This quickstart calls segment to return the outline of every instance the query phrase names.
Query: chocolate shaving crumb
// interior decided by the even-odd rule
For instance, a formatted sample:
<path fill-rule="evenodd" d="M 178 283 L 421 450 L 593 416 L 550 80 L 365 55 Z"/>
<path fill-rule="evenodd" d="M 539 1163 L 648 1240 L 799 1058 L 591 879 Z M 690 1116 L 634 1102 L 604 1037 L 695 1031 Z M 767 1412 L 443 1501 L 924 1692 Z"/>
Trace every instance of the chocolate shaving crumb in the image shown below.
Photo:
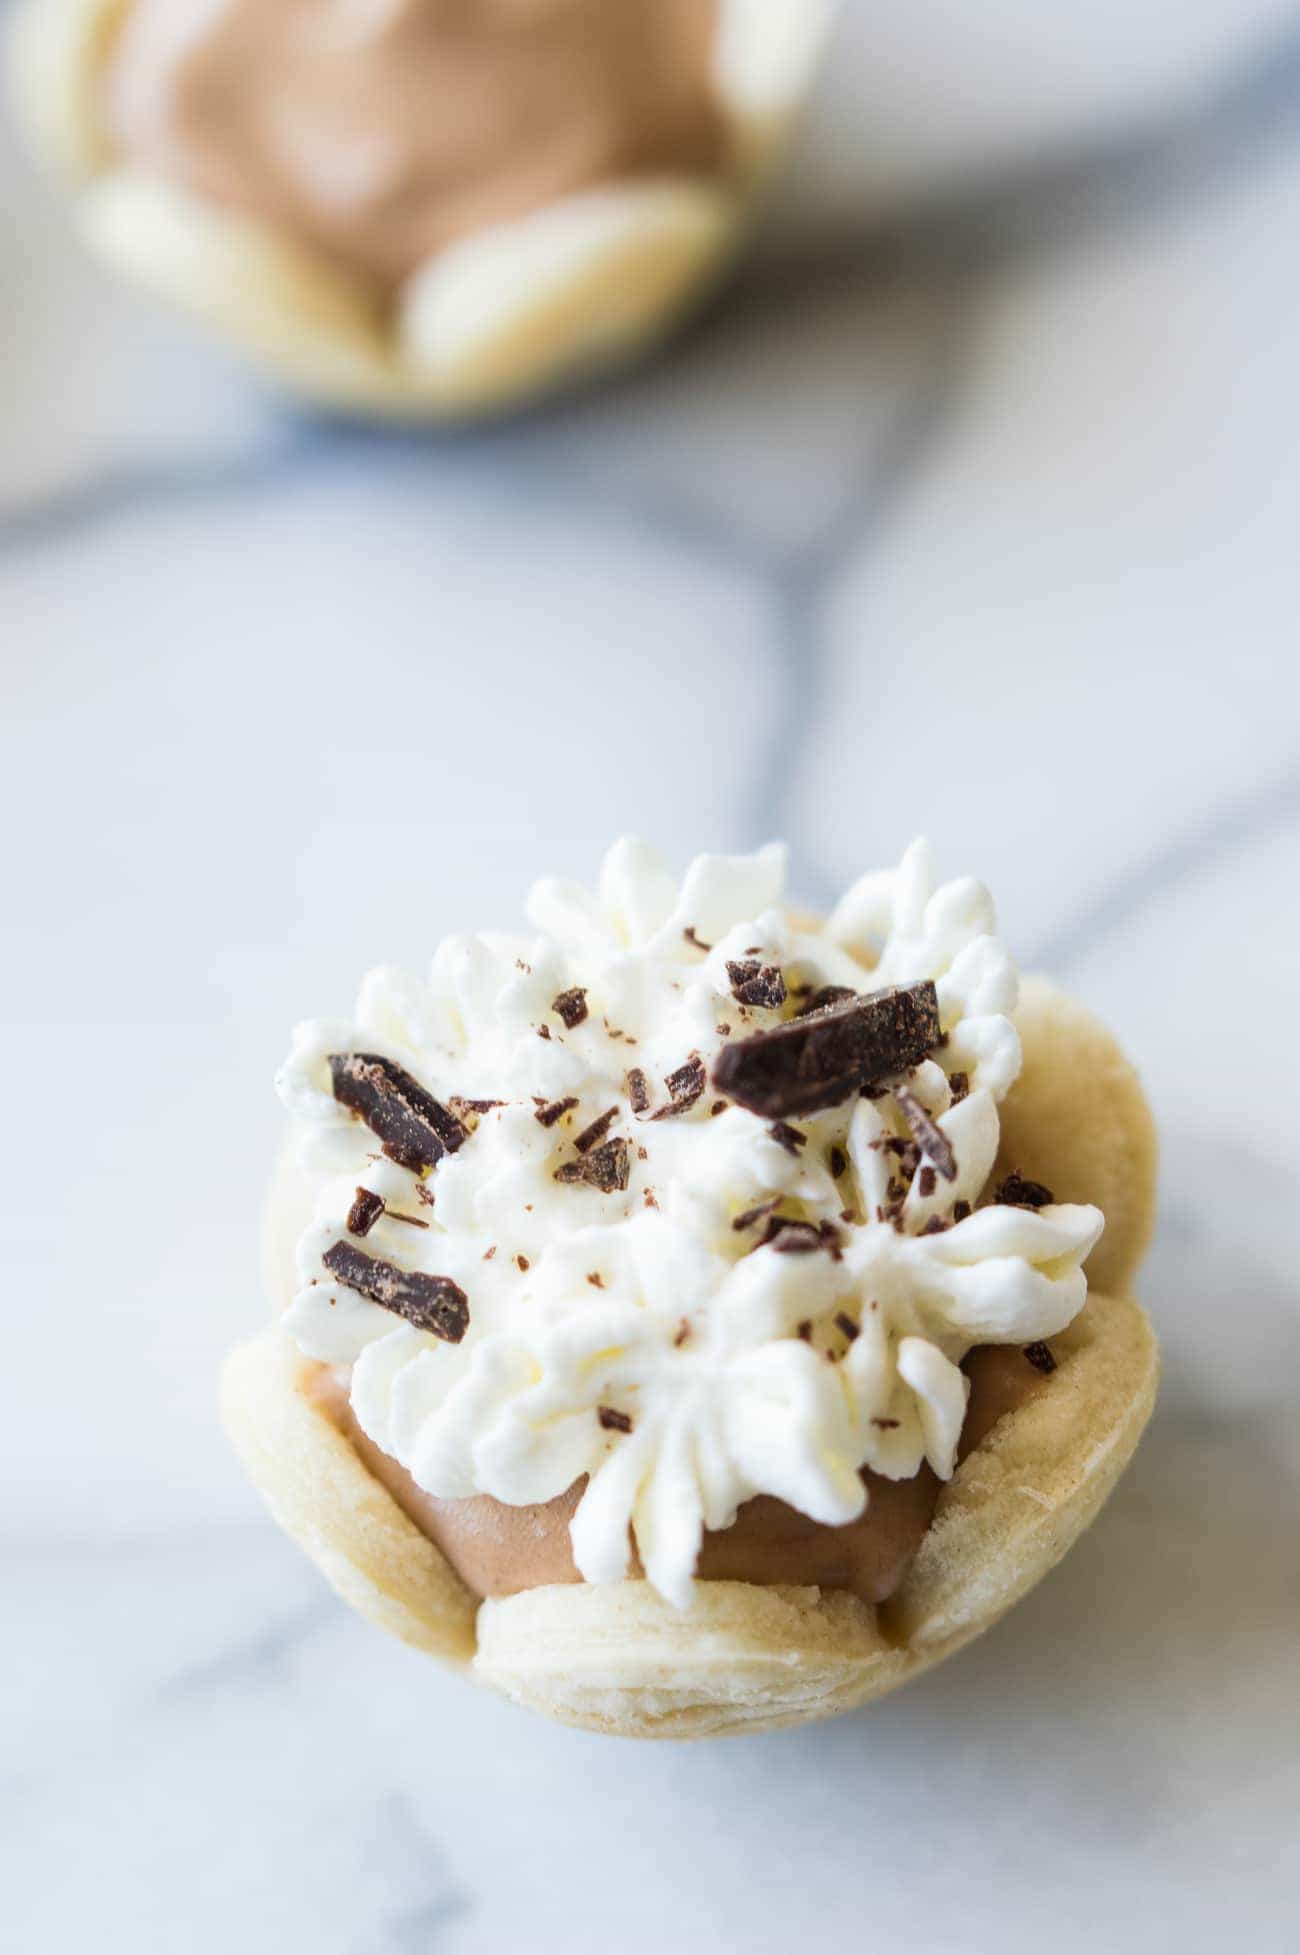
<path fill-rule="evenodd" d="M 617 1106 L 612 1106 L 595 1120 L 575 1138 L 574 1145 L 579 1153 L 586 1154 L 599 1142 L 604 1139 L 610 1125 L 617 1116 L 618 1110 Z"/>
<path fill-rule="evenodd" d="M 588 1273 L 586 1279 L 589 1284 L 598 1289 L 604 1289 L 604 1280 L 599 1271 L 593 1271 Z"/>
<path fill-rule="evenodd" d="M 673 1341 L 675 1348 L 679 1348 L 688 1340 L 690 1333 L 690 1325 L 688 1319 L 683 1318 L 680 1322 Z"/>
<path fill-rule="evenodd" d="M 775 966 L 763 966 L 756 958 L 743 961 L 728 961 L 726 967 L 733 995 L 743 1005 L 773 1009 L 777 1009 L 785 1002 L 787 994 L 785 982 L 781 971 Z"/>
<path fill-rule="evenodd" d="M 497 1245 L 493 1244 L 484 1252 L 483 1261 L 491 1261 L 497 1252 Z"/>
<path fill-rule="evenodd" d="M 1045 1375 L 1050 1375 L 1057 1367 L 1057 1361 L 1047 1343 L 1043 1341 L 1036 1341 L 1024 1347 L 1023 1354 L 1034 1369 Z"/>
<path fill-rule="evenodd" d="M 850 987 L 839 985 L 825 985 L 814 990 L 806 985 L 797 988 L 796 994 L 804 999 L 797 1016 L 803 1016 L 822 1011 L 859 995 Z"/>
<path fill-rule="evenodd" d="M 658 1110 L 653 1118 L 659 1120 L 688 1112 L 698 1101 L 704 1092 L 706 1081 L 706 1070 L 699 1053 L 692 1053 L 686 1062 L 664 1078 L 671 1097 L 671 1104 Z"/>
<path fill-rule="evenodd" d="M 933 1195 L 937 1182 L 937 1176 L 935 1168 L 927 1162 L 920 1169 L 916 1179 L 916 1183 L 920 1197 L 927 1199 Z"/>
<path fill-rule="evenodd" d="M 465 1293 L 448 1277 L 407 1271 L 389 1262 L 374 1258 L 342 1239 L 325 1253 L 323 1263 L 339 1281 L 420 1329 L 425 1330 L 450 1343 L 460 1343 L 469 1324 L 469 1307 Z"/>
<path fill-rule="evenodd" d="M 390 1208 L 386 1211 L 388 1220 L 425 1230 L 429 1227 L 428 1222 L 418 1217 Z"/>
<path fill-rule="evenodd" d="M 648 1160 L 648 1152 L 644 1145 L 638 1144 L 636 1148 L 636 1152 L 637 1158 L 643 1161 Z"/>
<path fill-rule="evenodd" d="M 782 1197 L 775 1196 L 744 1211 L 733 1219 L 732 1229 L 741 1233 L 772 1213 L 778 1207 Z"/>
<path fill-rule="evenodd" d="M 618 1137 L 596 1147 L 576 1161 L 563 1163 L 555 1172 L 554 1179 L 563 1184 L 584 1184 L 605 1193 L 626 1190 L 630 1177 L 630 1152 L 626 1139 Z"/>
<path fill-rule="evenodd" d="M 860 1326 L 847 1312 L 838 1312 L 833 1320 L 836 1326 L 851 1344 L 860 1333 Z"/>
<path fill-rule="evenodd" d="M 643 1194 L 643 1200 L 644 1206 L 650 1209 L 658 1210 L 659 1204 L 657 1199 L 652 1189 L 646 1188 Z"/>
<path fill-rule="evenodd" d="M 640 1068 L 632 1068 L 626 1075 L 626 1084 L 629 1101 L 633 1112 L 638 1114 L 646 1111 L 651 1103 L 645 1074 Z"/>
<path fill-rule="evenodd" d="M 802 1341 L 810 1342 L 812 1338 L 812 1325 L 811 1320 L 802 1320 L 797 1327 L 797 1335 Z"/>
<path fill-rule="evenodd" d="M 958 1070 L 948 1075 L 948 1081 L 954 1105 L 958 1103 L 968 1096 L 970 1090 L 969 1075 L 965 1070 Z"/>
<path fill-rule="evenodd" d="M 551 1040 L 551 1033 L 549 1027 L 544 1024 L 537 1028 L 537 1033 L 540 1038 L 547 1041 Z"/>
<path fill-rule="evenodd" d="M 832 1145 L 829 1150 L 827 1160 L 829 1170 L 833 1178 L 838 1179 L 846 1172 L 848 1165 L 848 1158 L 844 1149 L 838 1145 Z"/>
<path fill-rule="evenodd" d="M 616 1431 L 626 1434 L 633 1430 L 633 1422 L 629 1415 L 615 1408 L 602 1405 L 597 1408 L 597 1415 L 600 1426 L 606 1430 Z"/>
<path fill-rule="evenodd" d="M 789 1153 L 795 1156 L 806 1143 L 807 1134 L 779 1119 L 767 1128 L 769 1136 Z"/>
<path fill-rule="evenodd" d="M 521 1273 L 526 1273 L 531 1266 L 529 1258 L 521 1253 L 513 1257 L 517 1267 Z"/>
<path fill-rule="evenodd" d="M 562 1099 L 541 1105 L 535 1113 L 535 1117 L 539 1124 L 546 1128 L 552 1127 L 566 1113 L 578 1104 L 577 1099 L 571 1095 Z"/>
<path fill-rule="evenodd" d="M 384 1211 L 385 1203 L 379 1195 L 358 1186 L 346 1219 L 346 1227 L 351 1234 L 364 1238 Z"/>
<path fill-rule="evenodd" d="M 695 927 L 691 925 L 686 927 L 682 933 L 684 939 L 695 948 L 707 954 L 714 946 L 701 940 L 697 934 Z"/>
<path fill-rule="evenodd" d="M 825 1220 L 815 1224 L 799 1219 L 777 1216 L 771 1218 L 758 1246 L 771 1246 L 776 1253 L 811 1253 L 821 1249 L 827 1250 L 835 1261 L 840 1261 L 842 1254 L 842 1236 L 833 1223 Z"/>
<path fill-rule="evenodd" d="M 956 1163 L 950 1143 L 943 1131 L 910 1089 L 898 1085 L 893 1089 L 894 1097 L 918 1147 L 944 1179 L 950 1182 L 956 1178 Z"/>
<path fill-rule="evenodd" d="M 1053 1203 L 1055 1198 L 1046 1186 L 1036 1181 L 1023 1177 L 1017 1171 L 1011 1171 L 998 1186 L 995 1193 L 995 1201 L 999 1204 L 1037 1209 Z"/>
<path fill-rule="evenodd" d="M 937 992 L 929 980 L 846 999 L 722 1046 L 713 1068 L 714 1085 L 747 1109 L 761 1115 L 783 1117 L 835 1105 L 863 1087 L 907 1070 L 932 1050 L 940 1034 Z"/>
<path fill-rule="evenodd" d="M 367 1053 L 339 1053 L 328 1055 L 334 1098 L 360 1117 L 382 1143 L 384 1154 L 409 1170 L 423 1171 L 433 1167 L 445 1154 L 455 1152 L 468 1137 L 462 1123 L 401 1067 L 380 1055 Z"/>
<path fill-rule="evenodd" d="M 953 1203 L 953 1222 L 961 1222 L 971 1214 L 972 1210 L 970 1202 L 963 1199 Z"/>
<path fill-rule="evenodd" d="M 728 1104 L 724 1099 L 718 1099 L 711 1103 L 709 1110 L 710 1117 L 716 1117 L 725 1112 Z"/>
<path fill-rule="evenodd" d="M 932 1236 L 946 1231 L 948 1224 L 938 1215 L 931 1215 L 919 1233 L 923 1236 Z"/>
<path fill-rule="evenodd" d="M 575 986 L 560 993 L 552 1002 L 551 1008 L 562 1021 L 566 1028 L 572 1029 L 585 1020 L 588 1014 L 585 988 Z"/>
<path fill-rule="evenodd" d="M 872 1417 L 871 1424 L 881 1430 L 899 1429 L 900 1421 L 894 1418 L 880 1417 Z"/>

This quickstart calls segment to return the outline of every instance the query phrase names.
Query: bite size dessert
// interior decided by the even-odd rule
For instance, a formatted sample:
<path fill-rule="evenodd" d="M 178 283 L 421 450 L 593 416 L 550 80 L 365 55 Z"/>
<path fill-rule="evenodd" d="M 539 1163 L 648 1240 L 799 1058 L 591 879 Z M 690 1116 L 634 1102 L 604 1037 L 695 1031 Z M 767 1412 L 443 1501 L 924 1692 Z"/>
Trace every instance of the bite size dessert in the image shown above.
<path fill-rule="evenodd" d="M 648 848 L 624 840 L 605 856 L 597 889 L 543 879 L 528 898 L 529 932 L 448 937 L 424 980 L 381 968 L 364 978 L 353 1018 L 301 1023 L 276 1084 L 296 1130 L 268 1208 L 268 1267 L 277 1316 L 225 1369 L 222 1409 L 236 1449 L 279 1520 L 363 1614 L 515 1699 L 566 1721 L 631 1736 L 698 1736 L 798 1722 L 848 1708 L 902 1684 L 989 1625 L 1051 1566 L 1095 1515 L 1132 1453 L 1155 1398 L 1156 1344 L 1128 1289 L 1153 1221 L 1156 1143 L 1136 1075 L 1098 1022 L 1041 980 L 1019 985 L 985 888 L 969 879 L 937 884 L 926 844 L 856 883 L 822 923 L 785 907 L 783 849 L 696 858 L 679 883 Z"/>
<path fill-rule="evenodd" d="M 287 382 L 328 402 L 393 415 L 440 417 L 499 407 L 625 355 L 671 324 L 735 246 L 760 176 L 776 155 L 809 86 L 829 20 L 830 0 L 24 0 L 16 44 L 17 103 L 41 153 L 71 181 L 89 241 L 122 270 L 203 318 Z"/>

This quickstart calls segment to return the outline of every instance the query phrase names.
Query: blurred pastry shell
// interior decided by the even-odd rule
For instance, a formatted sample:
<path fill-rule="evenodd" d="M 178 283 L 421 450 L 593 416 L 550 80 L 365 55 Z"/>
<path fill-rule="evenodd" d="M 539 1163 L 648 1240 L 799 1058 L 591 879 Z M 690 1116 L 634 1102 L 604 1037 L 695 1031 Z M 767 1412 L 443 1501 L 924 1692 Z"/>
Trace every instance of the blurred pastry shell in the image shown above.
<path fill-rule="evenodd" d="M 935 1517 L 902 1589 L 879 1609 L 835 1590 L 701 1582 L 689 1611 L 674 1611 L 645 1582 L 547 1587 L 480 1604 L 367 1468 L 304 1387 L 311 1370 L 276 1322 L 232 1354 L 222 1378 L 222 1413 L 235 1450 L 278 1521 L 363 1616 L 514 1700 L 565 1723 L 624 1736 L 679 1738 L 723 1735 L 801 1723 L 862 1705 L 912 1679 L 981 1633 L 1042 1578 L 1094 1518 L 1129 1461 L 1153 1408 L 1158 1372 L 1156 1340 L 1141 1308 L 1125 1298 L 1152 1230 L 1157 1148 L 1152 1119 L 1136 1075 L 1105 1028 L 1081 1006 L 1041 980 L 1028 980 L 1017 1018 L 1027 1063 L 1002 1112 L 1019 1149 L 1011 1164 L 1068 1200 L 1098 1200 L 1107 1208 L 1107 1230 L 1092 1262 L 1107 1282 L 1053 1347 L 1058 1363 L 1050 1388 L 1000 1420 L 941 1490 Z M 269 1200 L 265 1244 L 267 1285 L 279 1308 L 292 1289 L 294 1246 L 308 1196 L 291 1157 L 285 1156 Z M 1056 1118 L 1063 1096 L 1070 1102 L 1069 1121 Z"/>
<path fill-rule="evenodd" d="M 609 182 L 559 198 L 526 216 L 476 231 L 430 257 L 386 303 L 371 284 L 273 227 L 115 159 L 102 132 L 95 85 L 115 30 L 132 0 L 21 0 L 14 26 L 11 65 L 18 113 L 39 158 L 68 182 L 89 245 L 119 272 L 196 317 L 293 390 L 333 406 L 397 418 L 455 418 L 509 407 L 628 357 L 668 329 L 723 270 L 740 242 L 756 189 L 781 149 L 814 75 L 838 0 L 720 0 L 712 72 L 729 134 L 728 167 L 714 176 L 663 175 Z"/>

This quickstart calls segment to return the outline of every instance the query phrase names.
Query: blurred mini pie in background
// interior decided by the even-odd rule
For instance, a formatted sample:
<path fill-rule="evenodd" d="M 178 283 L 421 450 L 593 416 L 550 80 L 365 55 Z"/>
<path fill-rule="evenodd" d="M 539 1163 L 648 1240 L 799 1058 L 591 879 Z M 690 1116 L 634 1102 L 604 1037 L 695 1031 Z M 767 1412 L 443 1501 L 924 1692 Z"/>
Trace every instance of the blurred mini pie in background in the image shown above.
<path fill-rule="evenodd" d="M 735 251 L 758 184 L 804 100 L 822 48 L 834 0 L 24 0 L 14 40 L 18 109 L 39 154 L 69 180 L 90 243 L 121 271 L 200 317 L 291 387 L 331 404 L 393 416 L 438 418 L 501 408 L 629 355 L 674 323 Z"/>
<path fill-rule="evenodd" d="M 907 1681 L 989 1626 L 1049 1569 L 1096 1514 L 1134 1450 L 1155 1398 L 1156 1341 L 1128 1291 L 1153 1225 L 1156 1146 L 1151 1118 L 1134 1072 L 1095 1018 L 1040 980 L 1020 984 L 981 883 L 938 881 L 925 843 L 855 884 L 822 924 L 785 908 L 783 850 L 696 858 L 679 883 L 644 846 L 623 841 L 607 854 L 597 890 L 544 878 L 528 898 L 529 931 L 448 937 L 424 980 L 383 968 L 364 979 L 353 1018 L 299 1024 L 277 1083 L 297 1136 L 271 1192 L 267 1248 L 273 1323 L 227 1362 L 222 1409 L 236 1449 L 279 1520 L 364 1615 L 514 1699 L 564 1721 L 623 1735 L 690 1738 L 795 1723 L 854 1707 Z"/>

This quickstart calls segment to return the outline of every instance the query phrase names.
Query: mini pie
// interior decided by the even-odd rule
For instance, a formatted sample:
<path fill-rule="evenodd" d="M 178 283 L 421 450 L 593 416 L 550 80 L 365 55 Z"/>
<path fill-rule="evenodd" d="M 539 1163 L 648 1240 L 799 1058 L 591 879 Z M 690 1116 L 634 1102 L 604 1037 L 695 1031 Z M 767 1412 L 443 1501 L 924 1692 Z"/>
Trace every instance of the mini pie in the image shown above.
<path fill-rule="evenodd" d="M 882 1695 L 964 1644 L 1030 1588 L 1092 1520 L 1133 1451 L 1155 1399 L 1157 1348 L 1143 1311 L 1126 1296 L 1154 1217 L 1155 1134 L 1137 1078 L 1097 1021 L 1041 980 L 1019 986 L 984 887 L 969 879 L 937 885 L 927 845 L 913 844 L 896 870 L 863 876 L 821 925 L 784 908 L 782 849 L 695 860 L 679 884 L 644 846 L 623 841 L 605 857 L 597 891 L 546 879 L 531 891 L 528 933 L 450 937 L 423 982 L 386 968 L 365 977 L 353 1019 L 300 1024 L 277 1083 L 297 1133 L 268 1204 L 267 1267 L 277 1317 L 227 1362 L 221 1398 L 232 1443 L 277 1518 L 361 1613 L 506 1695 L 566 1722 L 627 1736 L 690 1737 L 800 1723 Z"/>
<path fill-rule="evenodd" d="M 198 316 L 291 387 L 328 403 L 394 417 L 445 418 L 502 407 L 627 355 L 673 322 L 734 249 L 759 180 L 778 152 L 806 92 L 825 37 L 832 0 L 23 0 L 14 44 L 18 107 L 39 154 L 70 183 L 88 240 L 121 271 Z"/>

